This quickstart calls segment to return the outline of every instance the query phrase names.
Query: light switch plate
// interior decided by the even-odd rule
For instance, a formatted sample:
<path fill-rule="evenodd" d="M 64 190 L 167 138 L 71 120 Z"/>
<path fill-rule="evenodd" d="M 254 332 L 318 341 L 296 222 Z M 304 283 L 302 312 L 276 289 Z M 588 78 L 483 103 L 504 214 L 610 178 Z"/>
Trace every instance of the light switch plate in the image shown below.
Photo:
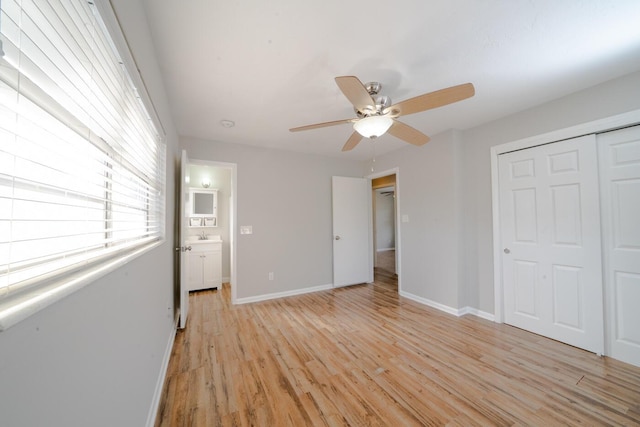
<path fill-rule="evenodd" d="M 403 214 L 401 218 L 403 223 L 408 223 L 409 221 L 409 216 L 407 214 Z"/>
<path fill-rule="evenodd" d="M 240 226 L 240 234 L 242 235 L 249 234 L 253 234 L 252 230 L 252 226 L 250 225 L 248 226 Z"/>

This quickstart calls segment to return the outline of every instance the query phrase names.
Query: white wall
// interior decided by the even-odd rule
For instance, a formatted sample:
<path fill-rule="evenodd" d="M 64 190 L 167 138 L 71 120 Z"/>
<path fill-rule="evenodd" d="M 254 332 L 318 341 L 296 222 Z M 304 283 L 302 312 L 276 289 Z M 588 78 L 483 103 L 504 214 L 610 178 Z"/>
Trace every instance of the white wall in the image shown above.
<path fill-rule="evenodd" d="M 399 191 L 397 195 L 402 213 L 409 216 L 409 223 L 401 223 L 401 250 L 400 271 L 403 290 L 415 295 L 455 309 L 470 307 L 490 314 L 494 312 L 493 277 L 490 147 L 496 145 L 611 116 L 640 108 L 640 71 L 542 105 L 463 132 L 452 131 L 433 136 L 431 142 L 421 148 L 409 146 L 376 159 L 376 165 L 381 170 L 399 167 Z"/>
<path fill-rule="evenodd" d="M 237 259 L 237 273 L 236 282 L 238 298 L 248 298 L 332 284 L 332 243 L 331 176 L 362 176 L 361 163 L 337 158 L 329 158 L 235 144 L 207 141 L 184 137 L 180 141 L 191 159 L 237 163 L 237 226 L 252 225 L 253 235 L 239 235 L 236 241 Z M 274 281 L 268 281 L 268 272 L 274 272 Z"/>
<path fill-rule="evenodd" d="M 161 246 L 21 322 L 0 334 L 0 425 L 13 427 L 28 426 L 143 426 L 147 419 L 169 341 L 175 331 L 173 316 L 173 267 L 174 169 L 178 151 L 177 137 L 169 115 L 143 12 L 139 3 L 128 0 L 114 0 L 115 5 L 138 64 L 167 132 L 167 242 Z"/>
<path fill-rule="evenodd" d="M 430 143 L 422 147 L 408 146 L 376 159 L 376 168 L 381 171 L 399 167 L 397 196 L 400 206 L 401 241 L 400 276 L 402 284 L 402 291 L 452 307 L 458 307 L 458 220 L 455 188 L 457 184 L 456 165 L 457 136 L 455 132 L 447 132 L 433 137 Z M 402 222 L 402 214 L 409 217 L 409 222 Z"/>

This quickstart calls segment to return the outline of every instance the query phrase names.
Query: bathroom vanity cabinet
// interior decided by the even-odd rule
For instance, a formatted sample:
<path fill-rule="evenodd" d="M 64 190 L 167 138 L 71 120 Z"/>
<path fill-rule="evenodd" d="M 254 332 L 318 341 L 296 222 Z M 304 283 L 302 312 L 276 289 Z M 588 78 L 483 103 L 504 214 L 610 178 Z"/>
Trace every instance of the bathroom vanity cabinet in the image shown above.
<path fill-rule="evenodd" d="M 222 281 L 222 268 L 221 264 L 222 252 L 222 241 L 218 240 L 199 240 L 188 243 L 191 249 L 188 253 L 187 258 L 187 279 L 189 291 L 205 289 L 220 288 Z"/>

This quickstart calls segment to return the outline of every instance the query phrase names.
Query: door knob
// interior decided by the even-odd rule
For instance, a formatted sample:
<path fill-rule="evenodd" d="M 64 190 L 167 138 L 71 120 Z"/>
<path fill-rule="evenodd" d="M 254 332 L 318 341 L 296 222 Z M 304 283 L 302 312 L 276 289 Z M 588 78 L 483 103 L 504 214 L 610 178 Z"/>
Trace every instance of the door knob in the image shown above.
<path fill-rule="evenodd" d="M 336 235 L 335 238 L 335 240 L 339 240 L 342 238 L 338 235 Z"/>
<path fill-rule="evenodd" d="M 511 251 L 507 248 L 505 248 L 504 251 L 505 254 L 509 254 L 510 252 Z"/>

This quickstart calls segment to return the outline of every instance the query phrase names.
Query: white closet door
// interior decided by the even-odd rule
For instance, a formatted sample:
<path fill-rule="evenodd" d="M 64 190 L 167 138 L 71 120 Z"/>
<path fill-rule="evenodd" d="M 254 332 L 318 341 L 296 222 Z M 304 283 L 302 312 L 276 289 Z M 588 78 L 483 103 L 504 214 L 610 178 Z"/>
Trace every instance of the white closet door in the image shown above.
<path fill-rule="evenodd" d="M 640 310 L 638 306 L 640 302 L 640 126 L 634 127 L 598 135 L 600 158 L 604 250 L 605 258 L 605 276 L 608 314 L 607 318 L 608 344 L 608 355 L 640 367 Z"/>
<path fill-rule="evenodd" d="M 600 354 L 604 351 L 601 251 L 596 137 L 591 135 L 500 155 L 499 163 L 500 219 L 501 225 L 504 304 L 505 322 L 510 324 Z"/>

